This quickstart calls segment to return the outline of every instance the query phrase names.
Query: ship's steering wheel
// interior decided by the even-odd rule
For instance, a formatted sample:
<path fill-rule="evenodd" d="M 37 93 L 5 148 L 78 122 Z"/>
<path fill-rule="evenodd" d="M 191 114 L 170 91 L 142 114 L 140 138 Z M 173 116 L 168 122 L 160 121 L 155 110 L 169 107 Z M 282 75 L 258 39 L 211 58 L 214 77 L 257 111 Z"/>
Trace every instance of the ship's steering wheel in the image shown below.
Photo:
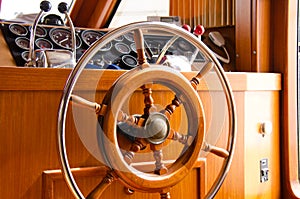
<path fill-rule="evenodd" d="M 174 25 L 157 22 L 137 22 L 110 31 L 92 45 L 78 62 L 70 74 L 64 89 L 58 113 L 58 139 L 59 151 L 63 174 L 70 189 L 76 198 L 99 198 L 105 189 L 112 181 L 117 180 L 124 184 L 130 191 L 155 192 L 161 193 L 161 198 L 171 198 L 169 191 L 171 187 L 180 182 L 191 170 L 199 158 L 205 158 L 210 152 L 223 159 L 222 167 L 214 183 L 206 194 L 205 198 L 212 198 L 216 194 L 224 180 L 232 161 L 236 135 L 236 121 L 235 108 L 232 91 L 221 65 L 211 51 L 202 43 L 198 37 L 183 29 Z M 92 155 L 108 168 L 107 176 L 86 197 L 79 189 L 70 168 L 65 137 L 67 112 L 72 112 L 75 125 L 79 122 L 77 130 L 79 136 L 85 146 Z M 107 85 L 107 78 L 103 78 L 107 68 L 118 67 L 123 64 L 126 57 L 122 54 L 115 55 L 121 52 L 124 46 L 119 49 L 113 49 L 119 42 L 121 37 L 126 39 L 127 44 L 132 47 L 127 65 L 133 69 L 126 71 L 115 80 L 103 98 L 97 91 L 99 87 Z M 78 121 L 82 116 L 85 107 L 95 109 L 96 126 L 95 132 L 84 132 L 84 126 L 90 124 Z M 223 131 L 228 137 L 226 147 L 216 147 L 217 141 Z M 143 109 L 136 112 L 139 106 L 131 103 L 132 97 L 136 100 L 142 98 Z M 156 91 L 166 93 L 174 97 L 163 99 L 164 95 L 155 95 Z M 180 72 L 188 67 L 193 72 Z M 168 151 L 177 151 L 172 155 L 168 156 Z M 100 70 L 90 69 L 92 66 L 101 68 Z M 149 162 L 148 166 L 141 166 L 144 162 Z M 136 57 L 137 65 L 131 57 Z M 172 119 L 175 115 L 181 119 Z M 92 91 L 90 96 L 86 90 Z M 214 97 L 213 92 L 219 93 Z M 82 84 L 91 86 L 86 88 Z M 166 100 L 170 101 L 162 105 Z"/>

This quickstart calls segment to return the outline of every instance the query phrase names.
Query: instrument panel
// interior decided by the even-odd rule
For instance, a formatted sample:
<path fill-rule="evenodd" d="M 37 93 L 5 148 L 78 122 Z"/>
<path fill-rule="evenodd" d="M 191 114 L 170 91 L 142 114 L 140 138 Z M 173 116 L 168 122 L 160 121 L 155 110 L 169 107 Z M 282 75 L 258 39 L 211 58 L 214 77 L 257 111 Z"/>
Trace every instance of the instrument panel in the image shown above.
<path fill-rule="evenodd" d="M 128 34 L 122 35 L 104 46 L 100 50 L 89 63 L 90 68 L 101 69 L 105 68 L 126 69 L 131 69 L 137 66 L 137 54 L 133 34 L 129 33 Z M 17 66 L 24 66 L 28 59 L 30 44 L 31 25 L 19 23 L 13 23 L 1 22 L 1 30 L 6 41 Z M 38 25 L 36 29 L 36 34 L 34 44 L 34 49 L 57 49 L 72 50 L 72 41 L 71 32 L 68 27 L 62 26 L 54 26 Z M 107 33 L 107 31 L 91 29 L 75 28 L 76 32 L 76 60 L 78 60 L 91 45 Z M 162 49 L 169 40 L 168 36 L 156 35 L 144 35 L 146 54 L 149 62 L 155 62 L 154 58 L 159 54 Z M 178 40 L 169 48 L 166 54 L 185 55 L 193 51 L 192 46 L 183 40 Z M 196 62 L 205 62 L 205 58 L 199 53 L 196 58 Z"/>

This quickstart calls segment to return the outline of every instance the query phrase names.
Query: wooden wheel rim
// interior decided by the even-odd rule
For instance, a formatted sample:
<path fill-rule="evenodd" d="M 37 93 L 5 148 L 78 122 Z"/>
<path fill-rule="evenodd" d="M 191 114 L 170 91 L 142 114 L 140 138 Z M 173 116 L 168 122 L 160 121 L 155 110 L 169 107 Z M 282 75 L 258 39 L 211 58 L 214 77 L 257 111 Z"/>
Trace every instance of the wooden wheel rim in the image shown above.
<path fill-rule="evenodd" d="M 197 159 L 203 143 L 205 125 L 203 109 L 199 96 L 184 76 L 170 68 L 155 66 L 139 70 L 130 71 L 125 76 L 125 78 L 120 77 L 118 81 L 113 85 L 114 90 L 108 98 L 106 96 L 108 110 L 104 117 L 103 130 L 106 138 L 103 139 L 104 153 L 109 165 L 126 185 L 134 189 L 145 191 L 151 191 L 156 192 L 165 188 L 173 186 L 185 177 L 192 168 Z M 190 130 L 194 131 L 196 127 L 190 127 L 191 123 L 196 123 L 197 127 L 193 143 L 185 153 L 178 159 L 173 164 L 169 169 L 168 173 L 163 175 L 147 174 L 139 171 L 127 165 L 119 149 L 116 133 L 116 116 L 126 98 L 133 93 L 138 87 L 152 81 L 162 83 L 181 95 L 185 100 L 184 105 L 187 110 L 188 125 Z M 158 78 L 157 74 L 160 74 Z"/>

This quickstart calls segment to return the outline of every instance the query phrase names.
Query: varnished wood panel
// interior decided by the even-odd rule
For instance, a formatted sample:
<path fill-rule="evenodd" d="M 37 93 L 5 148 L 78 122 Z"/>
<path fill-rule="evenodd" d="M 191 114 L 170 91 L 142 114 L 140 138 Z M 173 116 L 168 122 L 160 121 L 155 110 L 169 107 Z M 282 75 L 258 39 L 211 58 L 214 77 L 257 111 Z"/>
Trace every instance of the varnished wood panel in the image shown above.
<path fill-rule="evenodd" d="M 39 198 L 49 193 L 49 188 L 43 188 L 45 181 L 45 175 L 55 180 L 56 178 L 49 172 L 60 168 L 57 151 L 56 138 L 56 129 L 58 105 L 61 97 L 61 93 L 70 70 L 52 69 L 42 69 L 7 67 L 0 67 L 0 129 L 1 137 L 0 154 L 1 170 L 0 181 L 0 193 L 3 198 Z M 255 168 L 246 166 L 257 163 L 248 161 L 247 157 L 257 153 L 257 158 L 261 158 L 265 152 L 269 155 L 272 166 L 270 183 L 261 185 L 266 187 L 264 193 L 276 197 L 277 192 L 270 191 L 270 184 L 273 190 L 279 190 L 277 178 L 273 172 L 279 173 L 278 168 L 273 166 L 277 163 L 279 153 L 276 147 L 272 153 L 267 152 L 277 141 L 278 129 L 274 126 L 274 132 L 269 137 L 261 138 L 253 145 L 247 145 L 249 139 L 244 136 L 257 136 L 257 132 L 253 132 L 260 118 L 265 119 L 266 114 L 274 114 L 271 118 L 276 123 L 277 113 L 271 107 L 277 107 L 278 99 L 277 94 L 259 94 L 269 89 L 268 93 L 279 92 L 281 79 L 279 74 L 233 73 L 227 73 L 228 78 L 232 85 L 237 104 L 238 116 L 238 139 L 232 167 L 219 193 L 216 198 L 241 198 L 246 192 L 246 185 L 251 187 L 252 182 L 245 174 L 249 170 L 257 172 Z M 212 183 L 221 163 L 219 158 L 209 154 L 205 169 L 196 169 L 176 188 L 172 189 L 173 195 L 181 195 L 183 190 L 190 188 L 190 198 L 202 196 Z M 72 123 L 72 117 L 68 117 L 68 132 L 67 143 L 70 161 L 72 168 L 87 167 L 97 167 L 101 165 L 85 148 L 76 133 L 76 129 Z M 103 75 L 103 83 L 101 88 L 109 88 L 113 80 L 125 71 L 106 71 Z M 92 77 L 97 75 L 97 71 L 91 71 L 90 79 L 83 79 L 81 90 L 85 89 L 98 78 Z M 113 191 L 123 189 L 119 184 L 116 189 L 111 189 L 108 194 L 117 194 Z M 64 182 L 60 180 L 54 183 L 55 187 L 62 187 Z M 84 191 L 86 186 L 90 186 L 94 181 L 82 182 Z M 257 152 L 258 146 L 266 148 L 264 152 Z M 191 73 L 183 74 L 189 79 L 195 74 Z M 205 92 L 207 87 L 200 87 L 198 92 Z M 218 145 L 223 146 L 225 141 L 221 138 Z M 256 98 L 257 93 L 261 98 L 252 102 L 253 98 Z M 104 92 L 98 92 L 99 98 L 103 97 Z M 218 88 L 211 87 L 215 92 L 219 92 Z M 263 103 L 267 103 L 269 107 L 265 107 Z M 260 113 L 264 107 L 264 114 Z M 69 194 L 64 188 L 64 193 Z"/>

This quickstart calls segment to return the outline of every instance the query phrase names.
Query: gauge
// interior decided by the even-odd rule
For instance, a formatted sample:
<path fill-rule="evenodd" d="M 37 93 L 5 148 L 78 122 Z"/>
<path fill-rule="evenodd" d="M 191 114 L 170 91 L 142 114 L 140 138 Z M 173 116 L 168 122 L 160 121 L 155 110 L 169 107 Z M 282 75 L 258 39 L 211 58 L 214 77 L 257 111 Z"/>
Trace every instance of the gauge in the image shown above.
<path fill-rule="evenodd" d="M 82 35 L 82 40 L 89 46 L 90 46 L 99 39 L 103 36 L 103 33 L 97 32 L 98 31 L 89 30 L 85 30 L 84 32 L 83 30 L 81 37 Z"/>
<path fill-rule="evenodd" d="M 29 60 L 28 56 L 29 58 L 29 51 L 26 51 L 22 52 L 21 56 L 23 59 L 24 60 L 27 62 Z"/>
<path fill-rule="evenodd" d="M 131 42 L 134 42 L 134 37 L 132 33 L 128 33 L 123 36 L 127 39 L 125 40 L 127 40 Z"/>
<path fill-rule="evenodd" d="M 130 52 L 130 48 L 127 44 L 123 43 L 116 43 L 115 45 L 115 49 L 116 49 L 118 53 L 125 54 L 129 54 Z"/>
<path fill-rule="evenodd" d="M 191 46 L 187 41 L 183 40 L 179 40 L 178 42 L 178 46 L 181 50 L 186 51 L 191 51 Z"/>
<path fill-rule="evenodd" d="M 46 29 L 40 26 L 37 26 L 36 29 L 35 35 L 39 37 L 46 37 L 47 33 Z M 31 25 L 29 28 L 30 32 L 32 28 L 32 27 Z"/>
<path fill-rule="evenodd" d="M 51 39 L 54 43 L 63 48 L 70 49 L 72 49 L 72 36 L 70 31 L 66 29 L 60 28 L 53 28 L 55 29 L 51 29 L 49 33 Z M 76 48 L 79 48 L 81 46 L 81 42 L 80 38 L 76 35 Z"/>
<path fill-rule="evenodd" d="M 110 42 L 106 43 L 103 47 L 98 50 L 102 51 L 107 51 L 111 49 L 112 45 L 112 44 L 113 43 Z"/>
<path fill-rule="evenodd" d="M 136 53 L 137 52 L 135 43 L 131 43 L 130 46 L 131 50 Z"/>
<path fill-rule="evenodd" d="M 9 30 L 14 34 L 18 36 L 26 36 L 28 32 L 25 26 L 18 24 L 12 23 L 14 24 L 10 24 L 9 26 Z"/>
<path fill-rule="evenodd" d="M 116 41 L 123 41 L 124 37 L 123 35 L 120 36 L 114 39 Z"/>
<path fill-rule="evenodd" d="M 28 38 L 24 37 L 19 37 L 15 39 L 15 42 L 17 46 L 25 50 L 29 50 L 30 42 Z"/>
<path fill-rule="evenodd" d="M 126 55 L 122 56 L 120 63 L 121 68 L 125 69 L 129 69 L 129 70 L 137 66 L 138 62 L 137 62 L 136 58 L 130 55 Z"/>
<path fill-rule="evenodd" d="M 40 38 L 35 41 L 36 46 L 40 49 L 52 49 L 53 47 L 52 43 L 48 40 L 43 38 Z"/>

